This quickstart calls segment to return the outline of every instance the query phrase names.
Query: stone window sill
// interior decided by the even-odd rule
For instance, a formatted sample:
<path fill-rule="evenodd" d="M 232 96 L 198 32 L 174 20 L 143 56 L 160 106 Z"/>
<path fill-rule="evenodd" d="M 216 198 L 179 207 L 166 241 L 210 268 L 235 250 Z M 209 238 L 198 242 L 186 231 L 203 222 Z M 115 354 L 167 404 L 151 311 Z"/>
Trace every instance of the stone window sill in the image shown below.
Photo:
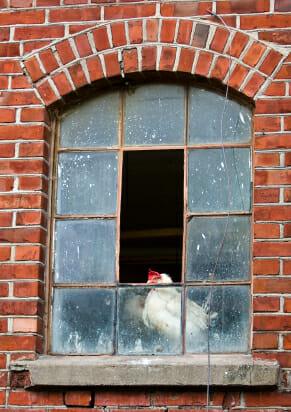
<path fill-rule="evenodd" d="M 186 356 L 96 356 L 43 356 L 35 361 L 23 361 L 13 364 L 10 368 L 15 372 L 30 371 L 30 387 L 91 386 L 107 387 L 114 386 L 132 387 L 137 386 L 207 386 L 208 368 L 207 355 L 188 355 Z M 274 386 L 278 385 L 279 365 L 276 361 L 254 360 L 251 355 L 211 355 L 211 386 Z"/>

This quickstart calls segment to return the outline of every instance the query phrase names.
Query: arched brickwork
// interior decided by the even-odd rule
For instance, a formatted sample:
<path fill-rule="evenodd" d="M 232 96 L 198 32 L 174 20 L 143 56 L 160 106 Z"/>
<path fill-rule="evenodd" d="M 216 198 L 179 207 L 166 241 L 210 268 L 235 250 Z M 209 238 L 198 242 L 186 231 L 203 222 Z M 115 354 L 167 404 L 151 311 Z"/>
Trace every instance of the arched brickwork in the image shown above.
<path fill-rule="evenodd" d="M 130 73 L 148 71 L 181 72 L 216 80 L 255 100 L 268 87 L 284 60 L 284 55 L 268 45 L 241 31 L 208 21 L 195 18 L 144 18 L 114 21 L 103 23 L 79 33 L 54 42 L 44 48 L 25 57 L 23 63 L 26 70 L 45 105 L 49 106 L 75 90 L 99 80 L 118 76 L 123 77 Z"/>

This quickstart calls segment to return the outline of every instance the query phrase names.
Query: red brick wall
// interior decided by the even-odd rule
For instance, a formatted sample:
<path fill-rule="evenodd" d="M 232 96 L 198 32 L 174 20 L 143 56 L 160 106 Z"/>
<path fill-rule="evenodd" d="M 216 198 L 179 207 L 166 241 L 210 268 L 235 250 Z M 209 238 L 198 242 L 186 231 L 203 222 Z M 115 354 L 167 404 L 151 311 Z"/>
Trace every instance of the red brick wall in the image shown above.
<path fill-rule="evenodd" d="M 122 56 L 125 74 L 141 71 L 156 71 L 192 73 L 208 77 L 225 84 L 229 81 L 230 86 L 254 100 L 256 106 L 254 122 L 255 136 L 254 249 L 253 304 L 253 356 L 279 360 L 282 370 L 279 389 L 265 392 L 249 391 L 215 391 L 212 395 L 213 410 L 237 408 L 247 411 L 281 411 L 291 408 L 291 384 L 291 297 L 291 245 L 290 240 L 291 222 L 291 55 L 291 4 L 290 0 L 231 0 L 157 3 L 153 2 L 122 3 L 94 0 L 0 0 L 0 145 L 0 355 L 0 410 L 42 412 L 100 410 L 107 407 L 115 411 L 122 407 L 131 411 L 149 407 L 154 411 L 182 409 L 205 410 L 206 391 L 185 390 L 143 391 L 56 391 L 40 392 L 24 390 L 25 376 L 10 376 L 9 363 L 19 359 L 33 359 L 44 350 L 43 335 L 48 204 L 49 149 L 52 135 L 49 114 L 51 103 L 65 103 L 71 91 L 103 79 L 121 76 L 118 56 Z M 197 17 L 203 20 L 206 28 L 203 36 L 199 31 L 190 38 Z M 230 33 L 210 11 L 221 15 L 229 27 Z M 109 20 L 113 22 L 105 29 L 96 25 Z M 90 29 L 82 35 L 71 36 L 85 29 Z M 35 50 L 45 46 L 49 46 L 38 54 Z M 128 48 L 117 55 L 126 43 Z"/>

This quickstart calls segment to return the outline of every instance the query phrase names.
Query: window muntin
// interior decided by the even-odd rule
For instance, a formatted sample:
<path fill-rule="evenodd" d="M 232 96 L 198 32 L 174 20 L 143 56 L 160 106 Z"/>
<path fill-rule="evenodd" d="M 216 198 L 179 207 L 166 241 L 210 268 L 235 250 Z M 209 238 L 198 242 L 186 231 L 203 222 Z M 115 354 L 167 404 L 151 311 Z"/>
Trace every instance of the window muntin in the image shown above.
<path fill-rule="evenodd" d="M 219 93 L 195 86 L 186 87 L 179 85 L 153 84 L 138 87 L 134 90 L 105 94 L 85 103 L 86 111 L 80 104 L 61 120 L 60 145 L 57 149 L 58 182 L 56 186 L 56 210 L 54 214 L 54 243 L 52 313 L 51 317 L 52 331 L 51 353 L 109 354 L 152 354 L 193 353 L 206 351 L 206 340 L 196 338 L 205 335 L 205 328 L 193 339 L 193 327 L 190 320 L 191 300 L 204 309 L 208 304 L 210 286 L 213 290 L 212 309 L 213 316 L 210 332 L 210 347 L 212 352 L 246 352 L 249 346 L 250 264 L 251 150 L 251 112 L 249 108 L 230 99 L 225 104 L 225 121 L 220 122 L 225 99 Z M 165 150 L 180 149 L 184 151 L 184 224 L 182 270 L 181 283 L 157 286 L 125 284 L 119 281 L 119 254 L 122 165 L 124 153 L 131 150 Z M 138 310 L 129 312 L 128 301 L 145 299 L 151 290 L 170 289 L 176 296 L 175 337 L 147 327 Z M 225 240 L 220 255 L 218 242 L 220 230 L 225 230 Z M 200 122 L 209 106 L 211 122 Z M 97 230 L 98 226 L 108 233 L 102 240 L 102 231 Z M 215 267 L 215 276 L 211 271 Z"/>

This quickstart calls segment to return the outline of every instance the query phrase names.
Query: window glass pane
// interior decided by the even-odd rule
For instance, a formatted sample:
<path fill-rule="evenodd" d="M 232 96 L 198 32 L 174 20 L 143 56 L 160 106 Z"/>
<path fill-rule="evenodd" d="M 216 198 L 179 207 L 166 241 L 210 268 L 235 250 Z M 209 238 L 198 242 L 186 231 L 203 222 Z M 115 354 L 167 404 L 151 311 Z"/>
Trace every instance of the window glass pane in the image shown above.
<path fill-rule="evenodd" d="M 112 353 L 113 349 L 113 330 L 114 320 L 115 292 L 111 289 L 87 289 L 55 289 L 53 301 L 53 324 L 52 351 L 58 353 Z"/>
<path fill-rule="evenodd" d="M 125 145 L 162 145 L 183 144 L 184 140 L 184 128 L 185 104 L 184 100 L 185 92 L 184 86 L 156 84 L 140 86 L 130 94 L 126 94 L 125 121 Z"/>
<path fill-rule="evenodd" d="M 249 344 L 249 320 L 250 292 L 248 286 L 219 286 L 213 287 L 212 296 L 210 300 L 210 287 L 189 287 L 187 292 L 186 311 L 186 352 L 207 352 L 208 331 L 207 326 L 209 302 L 211 300 L 210 347 L 210 352 L 244 352 L 248 350 Z"/>
<path fill-rule="evenodd" d="M 86 147 L 109 146 L 116 145 L 118 141 L 119 102 L 120 100 L 119 93 L 115 92 L 116 93 L 109 93 L 81 103 L 75 106 L 73 110 L 64 115 L 61 122 L 61 137 L 60 139 L 62 147 Z"/>
<path fill-rule="evenodd" d="M 191 212 L 239 211 L 250 211 L 250 180 L 251 176 L 250 165 L 250 150 L 241 148 L 229 148 L 224 150 L 220 149 L 193 150 L 189 151 L 188 191 L 188 207 Z"/>
<path fill-rule="evenodd" d="M 119 290 L 118 323 L 118 352 L 121 354 L 162 354 L 181 353 L 181 289 L 174 287 L 162 287 L 158 288 L 138 287 L 132 288 L 123 288 Z"/>
<path fill-rule="evenodd" d="M 59 156 L 58 175 L 57 210 L 58 214 L 106 214 L 115 213 L 116 209 L 117 179 L 117 154 L 114 152 L 84 152 L 80 153 L 61 153 Z"/>
<path fill-rule="evenodd" d="M 227 99 L 226 102 L 224 96 L 215 92 L 200 88 L 193 87 L 190 89 L 189 102 L 189 138 L 190 144 L 216 143 L 226 142 L 249 142 L 251 137 L 251 111 L 248 107 L 244 106 L 236 101 Z"/>
<path fill-rule="evenodd" d="M 193 217 L 188 224 L 187 243 L 187 280 L 209 280 L 215 270 L 213 281 L 231 280 L 245 280 L 249 279 L 250 271 L 250 218 L 247 216 L 231 216 L 227 217 Z"/>
<path fill-rule="evenodd" d="M 115 233 L 116 229 L 115 221 L 111 220 L 66 220 L 66 221 L 56 221 L 55 244 L 55 282 L 68 282 L 72 283 L 91 282 L 113 282 L 115 277 Z"/>

